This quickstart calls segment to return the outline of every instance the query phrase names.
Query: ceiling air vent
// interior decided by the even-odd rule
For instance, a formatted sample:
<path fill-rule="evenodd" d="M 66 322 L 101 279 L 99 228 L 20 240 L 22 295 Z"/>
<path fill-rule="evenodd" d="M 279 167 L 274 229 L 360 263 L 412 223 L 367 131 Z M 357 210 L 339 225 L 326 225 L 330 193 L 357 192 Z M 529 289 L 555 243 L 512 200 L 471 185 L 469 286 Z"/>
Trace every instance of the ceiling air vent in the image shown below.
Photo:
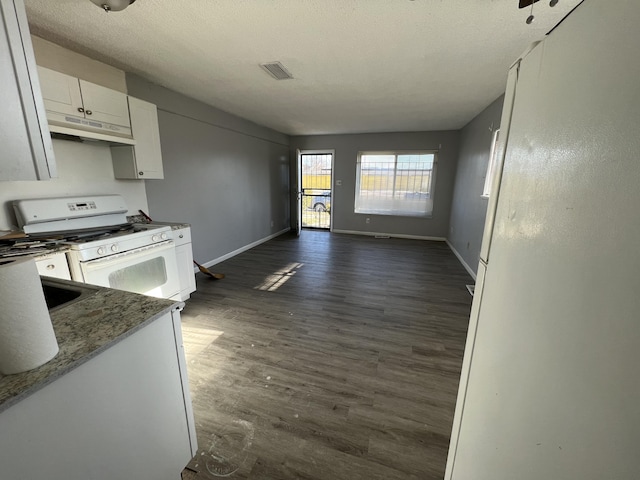
<path fill-rule="evenodd" d="M 272 62 L 268 63 L 262 64 L 260 66 L 273 77 L 278 80 L 293 79 L 293 77 L 280 62 Z"/>

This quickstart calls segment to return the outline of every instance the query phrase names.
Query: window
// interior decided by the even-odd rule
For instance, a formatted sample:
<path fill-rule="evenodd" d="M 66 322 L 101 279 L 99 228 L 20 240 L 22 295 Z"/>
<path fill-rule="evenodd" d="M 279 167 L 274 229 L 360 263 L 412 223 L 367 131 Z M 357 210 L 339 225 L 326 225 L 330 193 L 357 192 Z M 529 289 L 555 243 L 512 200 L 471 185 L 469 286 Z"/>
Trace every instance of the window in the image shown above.
<path fill-rule="evenodd" d="M 500 129 L 496 129 L 493 133 L 491 144 L 489 161 L 483 190 L 482 197 L 488 198 L 491 192 L 494 174 L 497 167 L 498 159 L 498 142 Z"/>
<path fill-rule="evenodd" d="M 431 216 L 433 209 L 433 189 L 437 151 L 422 151 L 420 152 L 359 152 L 357 163 L 357 177 L 355 203 L 355 213 L 403 216 Z"/>

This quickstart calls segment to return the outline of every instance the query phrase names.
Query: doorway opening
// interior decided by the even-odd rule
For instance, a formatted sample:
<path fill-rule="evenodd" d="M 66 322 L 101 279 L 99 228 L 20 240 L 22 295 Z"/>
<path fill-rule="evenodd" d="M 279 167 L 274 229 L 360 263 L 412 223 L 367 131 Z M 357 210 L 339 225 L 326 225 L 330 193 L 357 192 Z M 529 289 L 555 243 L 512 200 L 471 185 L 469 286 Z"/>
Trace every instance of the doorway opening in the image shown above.
<path fill-rule="evenodd" d="M 301 151 L 299 157 L 299 168 L 300 192 L 299 199 L 300 224 L 302 228 L 331 229 L 332 205 L 332 175 L 333 151 Z"/>

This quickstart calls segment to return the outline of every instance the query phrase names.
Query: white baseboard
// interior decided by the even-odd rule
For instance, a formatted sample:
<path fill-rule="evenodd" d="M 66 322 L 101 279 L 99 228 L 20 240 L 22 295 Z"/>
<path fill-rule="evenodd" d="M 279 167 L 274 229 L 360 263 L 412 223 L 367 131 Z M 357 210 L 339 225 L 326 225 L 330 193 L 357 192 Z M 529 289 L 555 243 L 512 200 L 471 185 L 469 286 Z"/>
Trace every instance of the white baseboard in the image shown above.
<path fill-rule="evenodd" d="M 474 280 L 475 281 L 477 277 L 476 273 L 470 267 L 459 253 L 448 240 L 445 240 L 447 244 L 451 250 L 461 263 L 463 266 Z"/>
<path fill-rule="evenodd" d="M 381 237 L 399 238 L 408 239 L 426 240 L 433 241 L 446 241 L 446 238 L 442 237 L 423 236 L 400 234 L 393 233 L 371 232 L 357 231 L 343 230 L 333 229 L 332 233 L 348 234 Z"/>
<path fill-rule="evenodd" d="M 266 237 L 256 241 L 231 252 L 202 264 L 205 267 L 209 267 L 215 265 L 246 251 L 252 248 L 268 241 L 290 231 L 292 229 L 289 227 Z M 200 270 L 196 266 L 193 271 L 196 273 Z"/>

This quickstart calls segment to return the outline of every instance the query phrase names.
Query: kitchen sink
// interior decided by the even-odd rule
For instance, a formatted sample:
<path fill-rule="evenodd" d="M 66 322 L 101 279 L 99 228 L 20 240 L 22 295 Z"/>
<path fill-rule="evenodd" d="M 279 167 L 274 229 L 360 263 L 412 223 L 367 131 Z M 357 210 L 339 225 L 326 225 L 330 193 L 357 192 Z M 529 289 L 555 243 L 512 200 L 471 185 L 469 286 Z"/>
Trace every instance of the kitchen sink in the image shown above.
<path fill-rule="evenodd" d="M 84 286 L 85 285 L 74 285 L 69 282 L 64 282 L 56 280 L 41 278 L 45 301 L 49 310 L 58 309 L 80 300 L 86 296 L 96 291 L 96 289 Z"/>

